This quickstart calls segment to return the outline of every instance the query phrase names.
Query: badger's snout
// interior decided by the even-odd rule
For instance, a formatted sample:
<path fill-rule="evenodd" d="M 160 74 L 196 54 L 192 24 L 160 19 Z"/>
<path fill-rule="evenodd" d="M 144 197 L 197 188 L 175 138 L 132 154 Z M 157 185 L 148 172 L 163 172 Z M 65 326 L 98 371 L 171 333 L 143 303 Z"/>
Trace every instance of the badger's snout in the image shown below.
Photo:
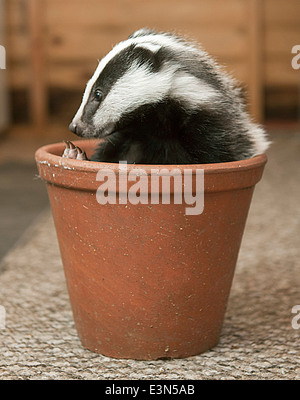
<path fill-rule="evenodd" d="M 75 134 L 79 136 L 81 136 L 83 131 L 84 130 L 80 127 L 81 126 L 73 122 L 71 122 L 71 124 L 69 126 L 69 130 Z"/>

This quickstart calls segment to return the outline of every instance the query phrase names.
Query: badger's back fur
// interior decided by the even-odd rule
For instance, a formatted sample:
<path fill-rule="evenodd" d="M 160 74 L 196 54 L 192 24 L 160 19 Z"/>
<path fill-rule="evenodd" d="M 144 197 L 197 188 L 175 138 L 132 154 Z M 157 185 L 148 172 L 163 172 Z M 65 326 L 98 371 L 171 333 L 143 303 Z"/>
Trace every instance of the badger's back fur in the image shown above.
<path fill-rule="evenodd" d="M 71 130 L 79 136 L 104 138 L 92 158 L 93 161 L 119 162 L 125 160 L 129 163 L 152 164 L 183 164 L 224 162 L 245 159 L 264 152 L 268 146 L 264 130 L 252 122 L 245 110 L 240 91 L 236 86 L 235 81 L 223 72 L 201 47 L 174 35 L 142 29 L 136 32 L 125 41 L 118 44 L 101 60 L 93 76 L 87 85 L 81 105 L 70 126 Z"/>

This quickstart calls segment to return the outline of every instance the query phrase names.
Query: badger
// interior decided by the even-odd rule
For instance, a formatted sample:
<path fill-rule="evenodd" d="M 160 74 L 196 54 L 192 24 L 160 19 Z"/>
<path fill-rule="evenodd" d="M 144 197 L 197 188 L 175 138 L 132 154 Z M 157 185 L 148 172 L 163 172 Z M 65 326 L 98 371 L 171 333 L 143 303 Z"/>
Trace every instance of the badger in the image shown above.
<path fill-rule="evenodd" d="M 144 28 L 137 31 L 114 47 L 99 63 L 94 74 L 87 84 L 81 104 L 69 127 L 72 132 L 81 137 L 101 139 L 90 161 L 115 162 L 124 161 L 137 164 L 201 164 L 227 162 L 246 159 L 265 152 L 269 144 L 264 129 L 252 121 L 246 110 L 241 91 L 233 78 L 224 72 L 222 68 L 196 43 L 171 33 L 159 32 Z M 71 142 L 67 142 L 63 157 L 87 159 L 85 153 Z"/>

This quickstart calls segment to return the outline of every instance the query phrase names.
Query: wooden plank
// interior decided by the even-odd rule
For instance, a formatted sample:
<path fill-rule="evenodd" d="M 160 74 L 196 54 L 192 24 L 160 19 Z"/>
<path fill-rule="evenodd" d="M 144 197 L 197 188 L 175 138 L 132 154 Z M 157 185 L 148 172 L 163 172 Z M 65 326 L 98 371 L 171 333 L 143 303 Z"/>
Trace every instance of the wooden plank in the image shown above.
<path fill-rule="evenodd" d="M 270 27 L 275 26 L 280 29 L 284 27 L 289 27 L 293 26 L 299 28 L 300 24 L 300 0 L 263 0 L 263 4 L 265 20 L 266 26 Z"/>
<path fill-rule="evenodd" d="M 266 30 L 265 37 L 265 53 L 266 57 L 273 57 L 273 60 L 276 56 L 279 61 L 281 57 L 287 54 L 290 54 L 293 46 L 300 43 L 300 22 L 298 28 L 291 26 L 283 29 L 278 27 L 269 28 L 267 32 Z"/>
<path fill-rule="evenodd" d="M 279 87 L 292 86 L 299 89 L 300 81 L 299 70 L 294 70 L 291 65 L 291 56 L 290 56 L 274 63 L 271 59 L 267 59 L 264 67 L 265 71 L 265 85 L 272 87 Z"/>
<path fill-rule="evenodd" d="M 120 40 L 127 39 L 127 33 L 123 38 L 119 39 L 119 35 L 111 35 L 103 29 L 98 32 L 91 32 L 86 31 L 82 32 L 78 31 L 70 33 L 63 26 L 55 29 L 48 33 L 46 44 L 48 58 L 50 62 L 73 60 L 86 59 L 97 59 L 101 57 L 111 50 L 112 46 Z M 246 55 L 246 36 L 231 30 L 225 31 L 208 29 L 204 31 L 201 30 L 196 33 L 204 48 L 213 55 L 227 58 Z"/>
<path fill-rule="evenodd" d="M 226 5 L 223 0 L 184 0 L 166 0 L 162 2 L 158 0 L 147 1 L 143 0 L 116 0 L 112 2 L 108 0 L 89 0 L 84 3 L 84 18 L 82 18 L 83 4 L 81 0 L 72 0 L 72 13 L 70 13 L 70 2 L 58 0 L 46 0 L 47 8 L 47 24 L 48 34 L 47 43 L 48 53 L 51 60 L 71 58 L 75 59 L 88 57 L 100 57 L 109 51 L 113 45 L 124 39 L 135 30 L 143 26 L 155 27 L 159 30 L 175 31 L 189 36 L 199 41 L 213 54 L 223 56 L 233 56 L 237 53 L 242 54 L 246 52 L 246 41 L 244 25 L 244 2 L 239 0 L 227 0 Z"/>
<path fill-rule="evenodd" d="M 5 5 L 7 12 L 6 11 L 7 31 L 8 33 L 14 30 L 26 30 L 27 25 L 25 15 L 26 17 L 26 4 L 24 0 L 5 0 Z"/>
<path fill-rule="evenodd" d="M 27 11 L 25 2 L 21 0 L 5 0 L 6 12 L 6 30 L 7 50 L 7 56 L 9 63 L 13 65 L 16 61 L 20 62 L 21 60 L 25 66 L 28 61 L 28 49 L 30 48 L 29 41 L 27 14 Z"/>
<path fill-rule="evenodd" d="M 262 0 L 247 0 L 248 9 L 248 13 L 247 17 L 249 22 L 248 26 L 249 30 L 249 45 L 248 49 L 249 61 L 248 63 L 249 67 L 248 91 L 249 95 L 249 109 L 250 113 L 255 120 L 262 123 L 263 115 L 263 87 L 264 83 L 263 78 L 263 64 L 262 66 L 263 52 L 262 43 L 263 31 Z"/>
<path fill-rule="evenodd" d="M 45 70 L 43 44 L 43 19 L 44 7 L 43 0 L 28 0 L 28 16 L 30 39 L 30 106 L 31 116 L 34 127 L 34 131 L 37 135 L 45 126 L 47 118 L 47 90 L 45 76 Z"/>
<path fill-rule="evenodd" d="M 7 39 L 8 47 L 7 45 L 8 53 L 8 57 L 11 62 L 19 62 L 21 61 L 25 63 L 28 61 L 29 38 L 28 32 L 25 34 L 21 33 L 23 32 L 17 32 L 16 30 L 7 34 Z"/>
<path fill-rule="evenodd" d="M 132 26 L 139 28 L 145 25 L 151 27 L 165 25 L 172 26 L 172 29 L 178 29 L 193 23 L 199 26 L 203 24 L 216 26 L 225 23 L 229 26 L 231 26 L 241 22 L 244 14 L 244 1 L 238 0 L 201 0 L 163 0 L 113 0 L 86 0 L 83 4 L 82 0 L 46 0 L 47 12 L 47 25 L 51 26 L 58 25 L 73 26 L 80 30 L 85 26 L 106 26 L 112 30 L 121 26 Z"/>

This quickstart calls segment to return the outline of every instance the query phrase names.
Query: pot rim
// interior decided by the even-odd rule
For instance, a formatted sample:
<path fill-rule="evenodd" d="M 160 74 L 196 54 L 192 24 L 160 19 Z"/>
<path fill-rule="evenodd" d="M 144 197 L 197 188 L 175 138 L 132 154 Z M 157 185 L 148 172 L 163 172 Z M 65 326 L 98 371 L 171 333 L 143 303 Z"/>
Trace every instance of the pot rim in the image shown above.
<path fill-rule="evenodd" d="M 140 168 L 150 174 L 153 169 L 178 169 L 182 170 L 187 169 L 192 169 L 193 172 L 199 169 L 203 169 L 206 174 L 218 174 L 222 173 L 253 169 L 265 165 L 267 161 L 267 157 L 265 153 L 243 160 L 221 163 L 199 164 L 127 164 L 127 168 L 128 172 L 134 169 Z M 112 170 L 114 173 L 118 174 L 119 170 L 119 163 L 100 162 L 79 160 L 70 159 L 62 157 L 55 153 L 63 153 L 64 147 L 64 142 L 44 145 L 37 150 L 35 154 L 35 159 L 38 164 L 47 164 L 48 167 L 58 167 L 70 170 L 97 173 L 101 167 Z M 71 141 L 76 145 L 84 147 L 85 144 L 97 146 L 99 144 L 99 140 L 87 139 L 89 140 L 81 140 Z"/>
<path fill-rule="evenodd" d="M 127 179 L 128 174 L 132 171 L 136 172 L 137 170 L 142 169 L 150 179 L 148 191 L 150 194 L 151 186 L 151 179 L 156 176 L 161 176 L 168 175 L 175 170 L 175 175 L 184 175 L 185 170 L 190 170 L 193 177 L 193 181 L 196 181 L 196 177 L 199 170 L 204 170 L 204 192 L 220 192 L 253 187 L 261 178 L 267 158 L 265 154 L 262 154 L 249 159 L 238 161 L 224 163 L 204 164 L 159 165 L 141 164 L 126 164 L 126 171 L 125 176 L 123 168 L 121 174 L 120 163 L 97 162 L 68 159 L 61 156 L 64 149 L 64 143 L 54 143 L 40 148 L 35 152 L 35 157 L 40 177 L 50 184 L 63 187 L 88 191 L 96 191 L 100 185 L 97 179 L 97 174 L 100 170 L 104 170 L 114 174 L 119 182 Z M 72 142 L 80 146 L 90 154 L 92 149 L 99 144 L 99 141 L 93 140 L 81 140 Z M 134 184 L 134 181 L 128 183 L 128 188 Z M 173 192 L 174 186 L 172 182 L 171 194 Z"/>

